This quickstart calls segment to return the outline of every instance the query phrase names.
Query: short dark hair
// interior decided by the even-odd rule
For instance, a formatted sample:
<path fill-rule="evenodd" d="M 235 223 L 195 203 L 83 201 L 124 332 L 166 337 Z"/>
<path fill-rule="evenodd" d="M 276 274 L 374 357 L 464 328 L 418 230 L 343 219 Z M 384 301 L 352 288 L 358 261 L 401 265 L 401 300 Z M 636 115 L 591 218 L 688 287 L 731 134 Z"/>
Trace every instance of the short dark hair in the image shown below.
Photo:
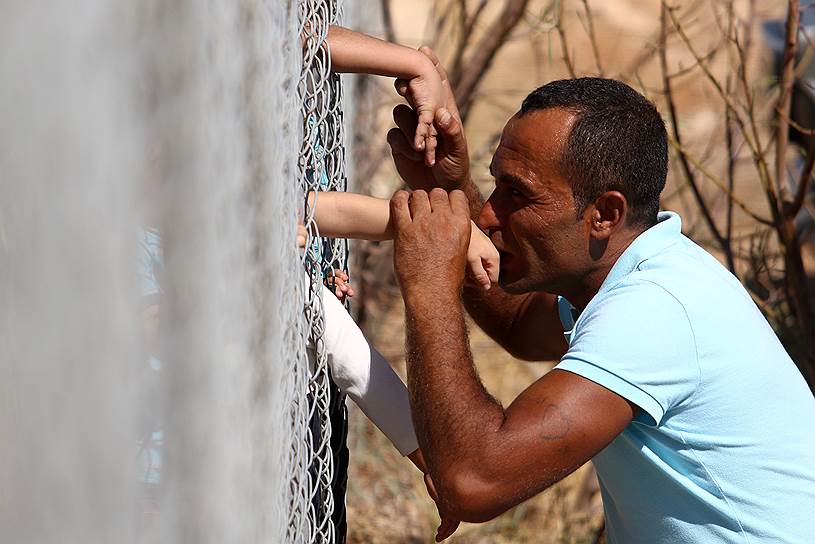
<path fill-rule="evenodd" d="M 653 104 L 626 84 L 612 79 L 586 77 L 553 81 L 533 91 L 523 101 L 519 116 L 538 110 L 561 108 L 575 112 L 576 118 L 559 163 L 561 172 L 572 185 L 572 191 L 580 212 L 605 191 L 618 190 L 625 196 L 629 204 L 629 224 L 647 228 L 656 223 L 660 195 L 665 185 L 668 164 L 667 137 L 664 122 Z"/>

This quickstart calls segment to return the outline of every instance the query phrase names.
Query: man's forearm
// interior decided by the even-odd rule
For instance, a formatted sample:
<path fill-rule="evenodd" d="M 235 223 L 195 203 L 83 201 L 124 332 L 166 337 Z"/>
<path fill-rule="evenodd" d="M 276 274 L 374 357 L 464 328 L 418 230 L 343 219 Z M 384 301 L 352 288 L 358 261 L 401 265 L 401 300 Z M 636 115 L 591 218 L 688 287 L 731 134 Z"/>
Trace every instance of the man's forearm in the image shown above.
<path fill-rule="evenodd" d="M 567 347 L 557 310 L 557 297 L 548 293 L 538 292 L 519 295 L 509 294 L 497 285 L 487 291 L 476 286 L 466 285 L 463 292 L 464 305 L 469 314 L 484 332 L 515 357 L 523 360 L 534 361 L 557 360 L 566 352 Z"/>
<path fill-rule="evenodd" d="M 431 296 L 427 293 L 419 293 L 415 296 L 406 294 L 405 299 L 406 308 L 408 379 L 414 423 L 419 443 L 425 455 L 430 471 L 437 483 L 442 503 L 445 499 L 445 488 L 463 464 L 471 463 L 477 457 L 481 438 L 488 429 L 497 430 L 503 419 L 503 409 L 486 391 L 477 376 L 470 352 L 463 312 L 458 293 L 449 293 L 439 296 Z"/>

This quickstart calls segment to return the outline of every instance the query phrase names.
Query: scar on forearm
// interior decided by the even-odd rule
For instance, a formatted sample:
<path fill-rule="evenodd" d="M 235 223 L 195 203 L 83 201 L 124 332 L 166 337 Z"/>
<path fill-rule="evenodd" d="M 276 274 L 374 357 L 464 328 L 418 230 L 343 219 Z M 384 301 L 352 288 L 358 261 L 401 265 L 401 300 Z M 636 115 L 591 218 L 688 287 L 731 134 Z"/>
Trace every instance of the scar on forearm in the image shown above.
<path fill-rule="evenodd" d="M 570 431 L 570 421 L 556 404 L 546 404 L 543 408 L 541 437 L 545 440 L 553 440 L 563 438 Z"/>

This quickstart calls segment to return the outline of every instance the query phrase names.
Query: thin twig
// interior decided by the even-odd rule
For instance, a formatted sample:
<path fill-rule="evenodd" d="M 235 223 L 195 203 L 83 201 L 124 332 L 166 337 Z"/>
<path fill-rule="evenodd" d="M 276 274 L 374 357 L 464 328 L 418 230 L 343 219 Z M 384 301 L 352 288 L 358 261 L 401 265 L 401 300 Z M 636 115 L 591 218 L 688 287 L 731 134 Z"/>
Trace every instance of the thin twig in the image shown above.
<path fill-rule="evenodd" d="M 564 6 L 565 0 L 556 0 L 558 3 L 557 20 L 555 25 L 560 39 L 563 59 L 571 78 L 575 78 L 576 74 L 572 59 L 570 57 L 567 38 L 564 25 Z"/>
<path fill-rule="evenodd" d="M 663 84 L 666 101 L 673 131 L 673 138 L 678 154 L 680 165 L 687 181 L 690 186 L 706 224 L 717 243 L 728 258 L 728 263 L 732 258 L 732 250 L 727 241 L 722 235 L 715 223 L 708 206 L 703 197 L 694 174 L 690 166 L 688 154 L 684 150 L 678 122 L 675 103 L 671 88 L 671 80 L 667 76 L 668 72 L 667 63 L 667 19 L 668 7 L 663 1 L 660 22 L 661 26 L 659 59 L 663 77 Z"/>
<path fill-rule="evenodd" d="M 393 23 L 390 0 L 381 0 L 382 19 L 384 30 L 384 36 L 386 40 L 392 43 L 398 43 L 398 42 Z"/>
<path fill-rule="evenodd" d="M 593 53 L 597 67 L 599 76 L 604 77 L 605 73 L 603 67 L 599 51 L 595 30 L 592 11 L 587 0 L 582 0 L 587 22 L 587 32 L 592 48 Z"/>
<path fill-rule="evenodd" d="M 458 81 L 450 81 L 455 91 L 455 98 L 461 114 L 462 120 L 466 120 L 472 104 L 472 100 L 477 88 L 491 65 L 496 55 L 506 42 L 509 35 L 523 15 L 530 0 L 507 0 L 501 12 L 491 25 L 486 29 L 478 42 L 471 47 L 473 52 L 467 59 L 467 71 L 462 73 Z"/>
<path fill-rule="evenodd" d="M 740 71 L 741 79 L 747 101 L 746 113 L 749 122 L 752 135 L 752 141 L 742 118 L 737 113 L 737 106 L 696 50 L 692 42 L 685 32 L 671 7 L 663 0 L 662 5 L 667 13 L 671 18 L 673 25 L 686 47 L 691 53 L 707 78 L 734 114 L 734 118 L 746 143 L 750 149 L 766 194 L 771 206 L 774 220 L 778 220 L 779 216 L 777 192 L 767 163 L 765 154 L 761 152 L 760 134 L 755 119 L 755 110 L 753 97 L 746 79 L 746 73 L 744 52 L 737 38 L 734 43 L 739 54 L 739 61 L 742 67 Z"/>
<path fill-rule="evenodd" d="M 775 176 L 778 184 L 781 200 L 787 202 L 791 200 L 790 194 L 789 179 L 786 173 L 786 153 L 788 145 L 789 129 L 788 120 L 790 116 L 792 93 L 795 76 L 795 62 L 797 46 L 797 38 L 800 16 L 798 0 L 789 0 L 788 8 L 785 43 L 782 60 L 781 76 L 779 84 L 779 95 L 776 110 L 780 113 L 776 125 Z"/>
<path fill-rule="evenodd" d="M 690 164 L 700 172 L 706 178 L 713 183 L 735 204 L 750 217 L 757 222 L 767 226 L 773 226 L 774 224 L 772 220 L 763 217 L 751 210 L 743 200 L 736 196 L 722 180 L 711 172 L 691 154 L 687 152 L 675 138 L 669 136 L 669 143 L 677 152 L 680 156 L 684 156 Z"/>
<path fill-rule="evenodd" d="M 812 180 L 813 167 L 815 167 L 815 138 L 810 138 L 810 143 L 807 151 L 805 164 L 800 175 L 794 199 L 790 204 L 785 214 L 789 217 L 795 218 L 802 208 L 809 190 Z"/>

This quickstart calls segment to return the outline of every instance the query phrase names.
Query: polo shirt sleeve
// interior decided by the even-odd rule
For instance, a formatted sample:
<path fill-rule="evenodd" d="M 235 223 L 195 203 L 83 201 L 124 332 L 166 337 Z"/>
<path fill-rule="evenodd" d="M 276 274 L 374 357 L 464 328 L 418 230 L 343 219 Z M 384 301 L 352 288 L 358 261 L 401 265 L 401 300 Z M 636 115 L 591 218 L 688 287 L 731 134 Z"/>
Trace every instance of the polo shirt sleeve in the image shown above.
<path fill-rule="evenodd" d="M 593 300 L 576 322 L 569 350 L 555 367 L 584 377 L 620 395 L 639 407 L 650 416 L 653 425 L 658 426 L 667 412 L 689 398 L 698 387 L 700 374 L 695 340 L 691 324 L 682 304 L 664 288 L 652 282 L 639 280 L 616 287 Z"/>

